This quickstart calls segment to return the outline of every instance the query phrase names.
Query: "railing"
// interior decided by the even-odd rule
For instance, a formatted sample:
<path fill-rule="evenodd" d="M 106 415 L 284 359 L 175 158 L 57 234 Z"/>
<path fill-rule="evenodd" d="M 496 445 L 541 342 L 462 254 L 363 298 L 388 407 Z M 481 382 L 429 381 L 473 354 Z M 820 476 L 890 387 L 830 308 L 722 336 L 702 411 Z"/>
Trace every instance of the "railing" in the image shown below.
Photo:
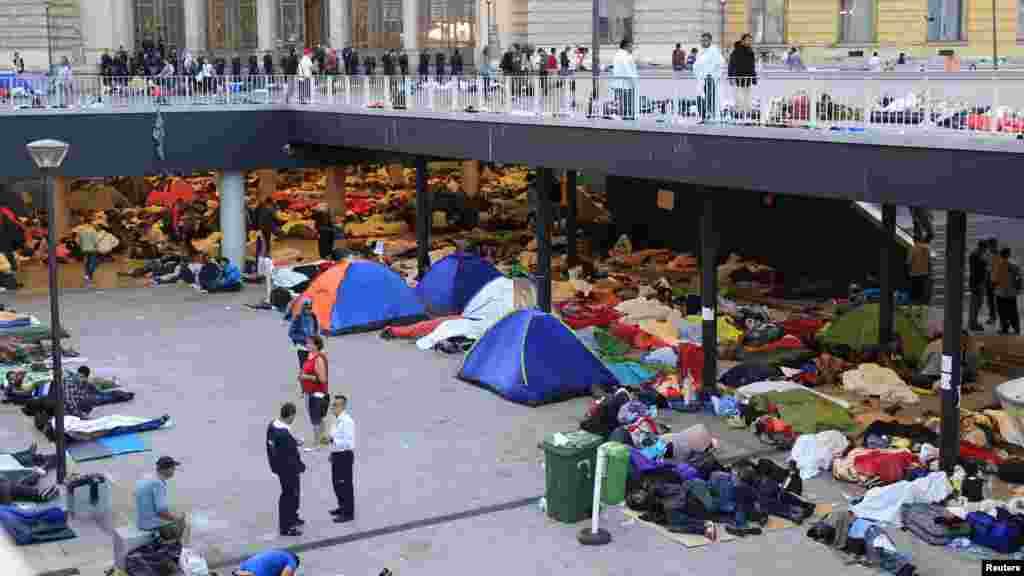
<path fill-rule="evenodd" d="M 955 78 L 801 75 L 779 77 L 706 79 L 657 77 L 627 78 L 553 75 L 545 76 L 340 76 L 301 77 L 278 76 L 129 78 L 80 76 L 66 80 L 43 77 L 0 78 L 0 109 L 17 110 L 28 109 L 61 110 L 147 108 L 156 106 L 245 105 L 293 104 L 340 108 L 405 110 L 444 113 L 472 112 L 573 119 L 607 119 L 670 125 L 686 123 L 725 123 L 753 126 L 792 126 L 855 132 L 870 129 L 927 130 L 1001 134 L 1024 137 L 1024 75 L 1018 76 Z"/>

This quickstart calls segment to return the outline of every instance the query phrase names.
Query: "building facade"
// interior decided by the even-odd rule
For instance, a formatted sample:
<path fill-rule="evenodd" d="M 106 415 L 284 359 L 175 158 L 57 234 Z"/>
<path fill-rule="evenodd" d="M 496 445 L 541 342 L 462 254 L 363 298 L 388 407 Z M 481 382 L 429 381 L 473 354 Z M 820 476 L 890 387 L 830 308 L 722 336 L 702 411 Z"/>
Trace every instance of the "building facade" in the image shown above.
<path fill-rule="evenodd" d="M 147 41 L 199 53 L 248 53 L 322 44 L 337 48 L 352 45 L 364 53 L 403 47 L 408 51 L 461 49 L 467 62 L 477 62 L 485 45 L 493 59 L 515 43 L 547 48 L 591 44 L 594 0 L 0 0 L 0 67 L 9 68 L 13 51 L 20 52 L 29 69 L 44 70 L 49 60 L 68 56 L 79 68 L 93 67 L 103 50 L 131 49 Z M 994 46 L 1000 57 L 1024 58 L 1024 0 L 995 0 L 995 31 L 992 0 L 597 0 L 598 24 L 604 62 L 623 37 L 634 39 L 638 61 L 668 64 L 676 42 L 687 48 L 698 46 L 700 33 L 709 32 L 727 49 L 744 33 L 752 33 L 760 48 L 781 52 L 788 46 L 800 46 L 807 63 L 846 56 L 851 50 L 878 51 L 893 58 L 899 51 L 915 57 L 935 56 L 940 50 L 953 50 L 964 58 L 990 57 Z"/>
<path fill-rule="evenodd" d="M 105 0 L 0 0 L 0 45 L 6 54 L 5 69 L 15 51 L 20 53 L 29 69 L 44 70 L 51 55 L 55 63 L 67 55 L 78 67 L 92 67 L 104 51 L 137 48 L 146 42 L 163 43 L 169 49 L 187 49 L 195 53 L 249 53 L 321 45 L 339 48 L 351 45 L 364 53 L 402 48 L 414 52 L 423 49 L 451 51 L 458 48 L 468 62 L 475 61 L 484 45 L 495 44 L 494 54 L 503 46 L 511 45 L 514 34 L 524 35 L 525 27 L 511 24 L 515 13 L 525 17 L 525 0 Z"/>

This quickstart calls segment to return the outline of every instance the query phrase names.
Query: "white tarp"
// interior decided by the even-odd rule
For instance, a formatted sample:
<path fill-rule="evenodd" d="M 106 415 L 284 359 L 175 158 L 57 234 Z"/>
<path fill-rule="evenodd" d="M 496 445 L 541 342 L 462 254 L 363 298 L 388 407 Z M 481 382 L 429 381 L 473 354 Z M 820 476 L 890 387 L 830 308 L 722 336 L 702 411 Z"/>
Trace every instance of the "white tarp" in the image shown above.
<path fill-rule="evenodd" d="M 461 318 L 444 321 L 429 334 L 417 340 L 417 346 L 423 350 L 430 350 L 438 343 L 449 338 L 460 336 L 476 340 L 480 338 L 488 329 L 502 318 L 516 310 L 530 307 L 536 305 L 536 292 L 530 280 L 499 277 L 491 281 L 480 289 L 466 305 Z"/>

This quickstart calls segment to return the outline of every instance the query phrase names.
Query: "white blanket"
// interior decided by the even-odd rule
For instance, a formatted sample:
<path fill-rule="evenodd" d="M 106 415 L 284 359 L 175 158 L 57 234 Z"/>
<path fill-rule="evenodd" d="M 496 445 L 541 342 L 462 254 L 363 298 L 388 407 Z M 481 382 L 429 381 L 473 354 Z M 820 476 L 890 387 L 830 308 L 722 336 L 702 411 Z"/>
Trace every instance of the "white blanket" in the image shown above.
<path fill-rule="evenodd" d="M 148 418 L 118 415 L 112 415 L 88 419 L 83 419 L 70 415 L 66 415 L 64 421 L 65 429 L 66 433 L 92 434 L 119 427 L 126 426 L 132 426 L 144 423 L 152 420 L 155 418 Z M 55 419 L 51 418 L 51 424 L 55 424 Z"/>
<path fill-rule="evenodd" d="M 940 470 L 911 482 L 903 481 L 869 490 L 860 503 L 850 508 L 850 512 L 859 518 L 900 525 L 901 521 L 900 509 L 903 504 L 918 503 L 935 503 L 944 500 L 952 491 L 945 472 Z"/>
<path fill-rule="evenodd" d="M 803 480 L 814 478 L 821 470 L 831 470 L 833 459 L 843 454 L 849 444 L 846 436 L 834 429 L 816 434 L 805 434 L 798 437 L 792 449 L 789 460 L 796 462 L 797 467 Z"/>

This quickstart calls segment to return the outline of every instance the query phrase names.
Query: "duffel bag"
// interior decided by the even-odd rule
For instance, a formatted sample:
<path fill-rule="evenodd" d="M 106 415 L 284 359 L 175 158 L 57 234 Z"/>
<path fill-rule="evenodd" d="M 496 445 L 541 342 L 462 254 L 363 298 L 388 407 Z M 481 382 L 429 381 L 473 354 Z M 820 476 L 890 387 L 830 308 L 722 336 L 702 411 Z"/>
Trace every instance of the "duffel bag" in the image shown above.
<path fill-rule="evenodd" d="M 911 504 L 904 504 L 901 509 L 901 518 L 905 529 L 930 545 L 944 546 L 956 538 L 970 535 L 970 524 L 962 521 L 957 522 L 956 518 L 948 514 L 943 506 L 935 504 L 915 503 Z"/>

